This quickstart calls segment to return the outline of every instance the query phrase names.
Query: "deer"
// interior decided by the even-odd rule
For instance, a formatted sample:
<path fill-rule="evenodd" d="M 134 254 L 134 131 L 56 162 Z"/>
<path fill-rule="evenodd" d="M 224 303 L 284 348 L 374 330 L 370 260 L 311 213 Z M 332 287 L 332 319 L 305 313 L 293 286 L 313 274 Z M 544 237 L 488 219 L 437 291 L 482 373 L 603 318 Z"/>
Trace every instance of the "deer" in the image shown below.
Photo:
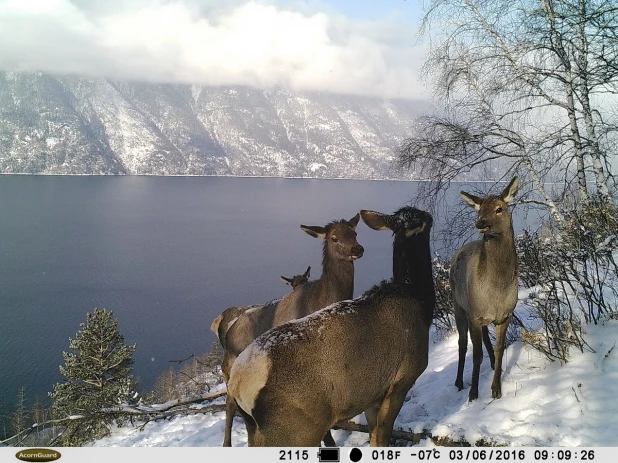
<path fill-rule="evenodd" d="M 289 285 L 294 289 L 299 286 L 308 282 L 309 280 L 311 267 L 309 265 L 304 274 L 300 275 L 296 275 L 290 278 L 282 276 L 280 276 L 281 280 L 285 283 Z"/>
<path fill-rule="evenodd" d="M 468 343 L 469 330 L 473 349 L 473 363 L 472 380 L 469 396 L 470 403 L 478 398 L 478 385 L 480 369 L 483 358 L 482 344 L 485 345 L 494 374 L 492 384 L 492 398 L 496 399 L 502 396 L 501 384 L 502 364 L 507 329 L 517 301 L 518 291 L 518 279 L 517 260 L 512 219 L 508 206 L 517 192 L 520 184 L 516 175 L 499 196 L 491 195 L 480 197 L 461 191 L 460 195 L 466 203 L 476 209 L 479 217 L 474 226 L 482 235 L 482 239 L 465 244 L 454 254 L 451 264 L 449 278 L 454 304 L 454 312 L 458 334 L 459 359 L 455 385 L 459 391 L 463 389 L 463 373 Z M 493 349 L 488 329 L 489 323 L 494 323 L 496 340 Z"/>
<path fill-rule="evenodd" d="M 237 356 L 257 337 L 271 328 L 294 319 L 298 319 L 338 301 L 353 298 L 354 286 L 354 261 L 363 255 L 364 249 L 357 241 L 356 227 L 361 217 L 357 213 L 352 219 L 334 221 L 324 226 L 314 226 L 300 225 L 301 229 L 311 236 L 324 240 L 323 248 L 322 273 L 319 279 L 307 282 L 297 287 L 280 299 L 245 311 L 230 325 L 225 336 L 224 357 L 222 365 L 223 376 L 227 384 L 230 370 Z M 231 434 L 233 419 L 237 409 L 234 397 L 228 389 L 226 400 L 226 422 L 224 446 L 231 446 Z M 335 446 L 335 442 L 330 432 L 323 435 L 326 446 Z"/>
<path fill-rule="evenodd" d="M 250 309 L 255 309 L 261 306 L 262 304 L 256 305 L 234 306 L 227 309 L 217 317 L 214 320 L 211 325 L 211 331 L 216 334 L 223 348 L 225 348 L 225 336 L 230 326 L 237 320 L 240 315 Z M 299 286 L 307 282 L 310 275 L 311 266 L 309 266 L 303 275 L 296 275 L 290 278 L 279 276 L 283 281 L 294 289 Z"/>
<path fill-rule="evenodd" d="M 393 279 L 378 284 L 355 299 L 340 301 L 298 320 L 291 321 L 273 328 L 256 338 L 238 357 L 231 368 L 228 389 L 237 402 L 247 428 L 249 446 L 305 447 L 319 446 L 321 438 L 334 425 L 364 412 L 368 423 L 371 446 L 389 446 L 395 420 L 409 391 L 428 365 L 429 331 L 433 318 L 435 298 L 430 247 L 430 232 L 433 220 L 429 213 L 406 205 L 391 215 L 367 210 L 360 211 L 363 221 L 374 230 L 389 230 L 393 232 Z"/>

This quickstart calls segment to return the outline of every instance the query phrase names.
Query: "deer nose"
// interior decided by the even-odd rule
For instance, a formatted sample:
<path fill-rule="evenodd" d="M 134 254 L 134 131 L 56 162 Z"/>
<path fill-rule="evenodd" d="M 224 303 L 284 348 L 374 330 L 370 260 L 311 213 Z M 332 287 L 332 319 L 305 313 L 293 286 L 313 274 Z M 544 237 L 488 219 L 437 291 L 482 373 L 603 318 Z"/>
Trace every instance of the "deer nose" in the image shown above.
<path fill-rule="evenodd" d="M 490 228 L 490 226 L 488 222 L 484 219 L 480 219 L 476 221 L 475 225 L 478 230 L 485 230 Z"/>
<path fill-rule="evenodd" d="M 359 244 L 357 244 L 352 247 L 352 254 L 354 258 L 358 258 L 362 257 L 364 252 L 364 248 Z"/>

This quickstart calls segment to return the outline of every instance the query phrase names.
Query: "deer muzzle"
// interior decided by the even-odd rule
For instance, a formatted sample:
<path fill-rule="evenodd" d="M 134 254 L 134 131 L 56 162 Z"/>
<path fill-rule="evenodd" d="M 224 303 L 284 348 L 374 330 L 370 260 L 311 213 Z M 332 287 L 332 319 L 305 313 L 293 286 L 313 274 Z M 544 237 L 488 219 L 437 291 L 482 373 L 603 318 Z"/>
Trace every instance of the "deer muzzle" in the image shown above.
<path fill-rule="evenodd" d="M 479 219 L 475 224 L 475 226 L 480 233 L 485 233 L 489 232 L 491 227 L 487 221 L 483 219 Z"/>
<path fill-rule="evenodd" d="M 359 244 L 357 244 L 352 247 L 351 254 L 351 259 L 357 259 L 363 256 L 364 252 L 364 248 Z"/>

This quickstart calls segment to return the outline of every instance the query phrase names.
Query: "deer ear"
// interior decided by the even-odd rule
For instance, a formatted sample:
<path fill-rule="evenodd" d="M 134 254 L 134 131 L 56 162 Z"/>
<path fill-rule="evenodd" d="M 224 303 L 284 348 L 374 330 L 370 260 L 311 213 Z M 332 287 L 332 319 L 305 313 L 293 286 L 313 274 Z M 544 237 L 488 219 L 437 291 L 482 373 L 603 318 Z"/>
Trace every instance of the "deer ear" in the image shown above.
<path fill-rule="evenodd" d="M 318 226 L 312 226 L 300 225 L 301 229 L 310 235 L 316 238 L 326 239 L 326 230 L 324 227 Z"/>
<path fill-rule="evenodd" d="M 364 222 L 371 228 L 378 231 L 383 230 L 393 230 L 389 225 L 392 216 L 369 210 L 361 210 L 360 214 Z"/>
<path fill-rule="evenodd" d="M 504 202 L 509 203 L 514 197 L 518 190 L 519 186 L 519 181 L 517 176 L 515 176 L 509 184 L 504 190 L 501 194 L 501 197 Z"/>
<path fill-rule="evenodd" d="M 351 225 L 352 229 L 355 229 L 359 221 L 360 217 L 359 213 L 357 213 L 353 218 L 348 221 L 349 224 Z"/>
<path fill-rule="evenodd" d="M 311 268 L 309 265 L 306 271 L 303 275 L 303 277 L 307 278 L 307 280 L 310 276 L 310 272 Z"/>
<path fill-rule="evenodd" d="M 292 279 L 287 278 L 283 276 L 280 276 L 280 277 L 284 283 L 285 282 L 287 285 L 291 285 L 292 283 Z"/>
<path fill-rule="evenodd" d="M 478 211 L 480 208 L 482 201 L 482 199 L 474 195 L 461 191 L 460 194 L 461 196 L 467 204 L 473 207 Z"/>

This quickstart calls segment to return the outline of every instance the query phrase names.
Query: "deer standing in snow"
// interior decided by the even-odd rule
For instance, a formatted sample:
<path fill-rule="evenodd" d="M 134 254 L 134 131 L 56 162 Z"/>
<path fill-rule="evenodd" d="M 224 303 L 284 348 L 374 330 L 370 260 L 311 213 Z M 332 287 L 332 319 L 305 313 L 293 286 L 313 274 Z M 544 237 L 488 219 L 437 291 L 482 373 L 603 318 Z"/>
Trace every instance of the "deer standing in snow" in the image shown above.
<path fill-rule="evenodd" d="M 477 400 L 480 369 L 483 357 L 482 345 L 484 342 L 494 374 L 491 388 L 493 398 L 501 398 L 502 359 L 505 346 L 506 332 L 517 301 L 518 287 L 517 256 L 515 246 L 512 219 L 508 206 L 516 194 L 520 182 L 515 176 L 499 196 L 491 195 L 481 198 L 465 192 L 460 193 L 465 202 L 476 209 L 478 216 L 475 226 L 483 236 L 481 240 L 475 241 L 462 246 L 453 257 L 450 270 L 449 281 L 452 290 L 456 323 L 459 336 L 459 355 L 457 376 L 455 384 L 459 390 L 463 389 L 463 372 L 468 342 L 468 330 L 473 346 L 473 365 L 472 380 L 469 396 L 469 401 Z M 492 348 L 487 326 L 490 322 L 496 325 L 496 345 Z"/>

